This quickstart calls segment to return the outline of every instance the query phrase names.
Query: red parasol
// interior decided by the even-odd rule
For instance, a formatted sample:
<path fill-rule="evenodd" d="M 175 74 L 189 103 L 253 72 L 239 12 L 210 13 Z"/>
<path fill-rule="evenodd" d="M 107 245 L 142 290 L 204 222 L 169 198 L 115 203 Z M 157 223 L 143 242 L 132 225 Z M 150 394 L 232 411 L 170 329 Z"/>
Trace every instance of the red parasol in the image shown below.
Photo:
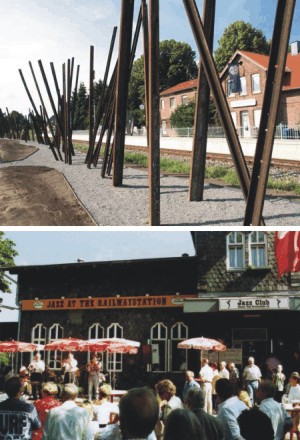
<path fill-rule="evenodd" d="M 12 353 L 21 352 L 26 352 L 39 351 L 44 350 L 44 346 L 39 344 L 29 343 L 20 341 L 16 341 L 12 340 L 13 341 L 6 341 L 0 342 L 0 352 Z"/>
<path fill-rule="evenodd" d="M 65 339 L 57 339 L 45 345 L 45 350 L 49 350 L 54 351 L 58 350 L 61 351 L 89 351 L 88 345 L 86 340 L 79 339 L 73 338 L 67 338 Z"/>
<path fill-rule="evenodd" d="M 220 342 L 216 340 L 203 337 L 198 337 L 194 338 L 183 341 L 178 344 L 178 348 L 187 349 L 209 350 L 214 351 L 224 351 L 226 350 L 226 346 Z"/>
<path fill-rule="evenodd" d="M 140 346 L 140 342 L 125 339 L 121 338 L 103 338 L 101 339 L 92 339 L 88 341 L 89 351 L 97 352 L 101 352 L 106 351 L 110 353 L 119 353 L 123 354 L 127 353 L 132 354 L 136 354 Z"/>

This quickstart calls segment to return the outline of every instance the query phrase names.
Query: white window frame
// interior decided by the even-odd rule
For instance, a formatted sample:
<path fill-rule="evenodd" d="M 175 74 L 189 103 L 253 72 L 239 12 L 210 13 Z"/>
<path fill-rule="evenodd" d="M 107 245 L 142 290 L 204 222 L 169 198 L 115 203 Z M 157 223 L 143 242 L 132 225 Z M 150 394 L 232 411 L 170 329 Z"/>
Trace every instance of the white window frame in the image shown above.
<path fill-rule="evenodd" d="M 163 99 L 161 99 L 161 109 L 164 110 L 165 108 L 165 100 Z"/>
<path fill-rule="evenodd" d="M 247 94 L 247 84 L 246 77 L 244 76 L 240 78 L 241 84 L 241 89 L 240 96 L 246 96 Z"/>
<path fill-rule="evenodd" d="M 31 336 L 31 342 L 35 344 L 45 345 L 47 341 L 47 327 L 46 327 L 41 323 L 39 323 L 32 327 Z M 34 353 L 32 351 L 30 354 L 30 361 L 32 361 Z M 42 330 L 43 331 L 45 336 L 43 339 L 42 334 Z"/>
<path fill-rule="evenodd" d="M 261 81 L 260 74 L 258 73 L 251 75 L 251 86 L 252 94 L 256 94 L 261 93 Z M 258 85 L 259 89 L 255 90 L 256 84 L 255 79 L 258 78 Z"/>
<path fill-rule="evenodd" d="M 235 97 L 235 93 L 234 93 L 230 91 L 231 87 L 230 86 L 231 80 L 229 79 L 227 80 L 226 81 L 226 96 L 229 97 Z"/>
<path fill-rule="evenodd" d="M 255 128 L 259 128 L 260 124 L 262 109 L 255 109 L 253 113 L 254 122 L 254 126 Z"/>
<path fill-rule="evenodd" d="M 176 106 L 175 97 L 170 97 L 170 109 L 174 109 Z"/>
<path fill-rule="evenodd" d="M 163 323 L 162 322 L 158 322 L 152 326 L 150 332 L 150 339 L 151 345 L 155 345 L 155 343 L 160 343 L 161 341 L 164 345 L 164 360 L 163 365 L 164 363 L 164 368 L 160 370 L 153 370 L 153 365 L 151 362 L 151 366 L 150 370 L 154 373 L 155 372 L 156 373 L 167 372 L 168 364 L 167 354 L 168 352 L 168 330 L 167 326 Z"/>
<path fill-rule="evenodd" d="M 63 338 L 64 336 L 64 329 L 59 323 L 55 323 L 49 328 L 48 333 L 48 342 L 51 342 L 57 339 Z M 48 362 L 47 360 L 48 365 L 50 364 L 51 369 L 58 370 L 61 368 L 62 354 L 62 352 L 59 352 L 60 354 L 59 361 L 58 359 L 58 351 L 49 351 L 48 354 Z M 54 356 L 54 363 L 52 366 L 51 361 L 51 357 Z"/>
<path fill-rule="evenodd" d="M 186 367 L 184 370 L 180 369 L 173 369 L 173 359 L 178 356 L 178 353 L 173 353 L 173 342 L 175 342 L 177 347 L 178 343 L 184 340 L 188 339 L 188 335 L 189 331 L 188 326 L 182 322 L 177 322 L 171 327 L 170 331 L 169 356 L 169 361 L 168 370 L 174 372 L 181 372 L 187 370 L 187 350 L 181 349 L 176 349 L 183 353 L 182 359 L 185 363 Z"/>
<path fill-rule="evenodd" d="M 181 97 L 181 101 L 182 105 L 187 105 L 189 101 L 188 96 L 189 95 L 182 95 Z"/>
<path fill-rule="evenodd" d="M 105 328 L 98 323 L 94 323 L 89 327 L 88 332 L 88 339 L 97 339 L 104 338 L 105 334 Z M 88 352 L 88 362 L 90 359 L 90 352 Z M 102 365 L 104 365 L 104 357 L 102 357 Z"/>
<path fill-rule="evenodd" d="M 265 232 L 259 231 L 254 231 L 249 234 L 248 241 L 248 243 L 249 265 L 254 268 L 263 268 L 268 266 L 268 254 L 267 249 L 268 251 L 267 235 Z M 253 249 L 256 253 L 259 249 L 263 249 L 264 251 L 264 264 L 262 265 L 254 265 L 253 259 L 252 257 L 252 253 Z M 257 240 L 258 236 L 261 236 L 261 233 L 263 237 L 263 241 Z"/>
<path fill-rule="evenodd" d="M 106 365 L 107 371 L 112 372 L 122 372 L 123 368 L 123 355 L 120 353 L 110 353 L 112 354 L 107 354 Z M 112 323 L 107 329 L 107 338 L 123 338 L 123 327 L 118 323 Z"/>
<path fill-rule="evenodd" d="M 235 231 L 237 232 L 232 232 L 228 233 L 226 237 L 226 262 L 227 270 L 230 271 L 241 271 L 245 270 L 245 234 L 241 232 Z M 242 266 L 240 267 L 236 265 L 237 266 L 230 266 L 230 251 L 235 249 L 236 251 L 238 248 L 242 248 Z M 240 234 L 242 238 L 242 242 L 237 241 L 237 234 Z M 230 238 L 233 234 L 234 236 L 234 241 L 230 243 Z"/>

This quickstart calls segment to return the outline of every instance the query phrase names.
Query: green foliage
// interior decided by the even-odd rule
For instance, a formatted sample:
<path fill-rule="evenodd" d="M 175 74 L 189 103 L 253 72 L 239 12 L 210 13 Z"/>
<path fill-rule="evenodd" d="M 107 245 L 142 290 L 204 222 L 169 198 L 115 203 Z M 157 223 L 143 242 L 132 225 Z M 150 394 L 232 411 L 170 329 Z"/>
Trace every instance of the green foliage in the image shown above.
<path fill-rule="evenodd" d="M 85 85 L 82 81 L 79 86 L 76 104 L 74 118 L 73 130 L 84 130 L 88 128 L 88 99 L 87 90 Z M 75 99 L 73 95 L 72 100 Z"/>
<path fill-rule="evenodd" d="M 181 128 L 192 127 L 194 124 L 195 108 L 196 106 L 195 101 L 191 101 L 186 104 L 183 104 L 177 107 L 172 113 L 170 118 L 172 126 L 177 128 Z"/>
<path fill-rule="evenodd" d="M 229 25 L 225 30 L 222 36 L 218 42 L 219 46 L 214 53 L 215 62 L 219 71 L 222 71 L 224 67 L 236 50 L 243 50 L 263 54 L 269 54 L 270 47 L 262 31 L 253 27 L 250 23 L 246 23 L 243 21 L 236 21 Z"/>
<path fill-rule="evenodd" d="M 174 40 L 165 40 L 160 43 L 160 89 L 161 91 L 169 88 L 182 82 L 193 79 L 197 76 L 197 66 L 195 60 L 195 53 L 187 43 L 178 42 Z M 129 87 L 129 91 L 128 104 L 129 114 L 134 116 L 135 125 L 140 126 L 145 124 L 145 112 L 139 108 L 145 102 L 144 79 L 144 56 L 142 56 L 134 62 Z"/>
<path fill-rule="evenodd" d="M 6 365 L 9 365 L 10 361 L 9 358 L 9 354 L 7 353 L 0 353 L 0 364 L 2 364 L 2 363 Z"/>
<path fill-rule="evenodd" d="M 0 267 L 6 267 L 13 266 L 15 265 L 14 260 L 14 256 L 15 258 L 18 254 L 18 253 L 15 249 L 15 243 L 11 240 L 7 238 L 5 238 L 4 234 L 5 233 L 0 231 Z M 4 292 L 10 293 L 11 291 L 9 281 L 8 282 L 4 276 L 2 271 L 0 271 L 0 290 Z"/>

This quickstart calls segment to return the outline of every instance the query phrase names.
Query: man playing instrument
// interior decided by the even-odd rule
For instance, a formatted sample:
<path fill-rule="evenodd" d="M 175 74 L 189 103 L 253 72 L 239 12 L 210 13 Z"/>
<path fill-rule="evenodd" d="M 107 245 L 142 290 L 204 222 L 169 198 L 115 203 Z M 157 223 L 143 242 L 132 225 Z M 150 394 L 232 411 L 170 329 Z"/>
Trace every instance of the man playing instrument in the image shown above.
<path fill-rule="evenodd" d="M 70 383 L 74 383 L 75 381 L 76 373 L 78 369 L 77 365 L 78 363 L 77 361 L 74 357 L 73 353 L 70 352 L 67 358 L 63 360 L 64 378 L 64 382 L 65 384 Z"/>
<path fill-rule="evenodd" d="M 98 360 L 96 354 L 93 354 L 90 361 L 88 363 L 86 367 L 86 369 L 88 372 L 88 390 L 89 398 L 90 402 L 92 399 L 93 389 L 94 387 L 95 391 L 96 400 L 98 400 L 99 396 L 99 382 L 105 380 L 105 376 L 101 373 L 102 367 L 102 362 Z"/>
<path fill-rule="evenodd" d="M 44 361 L 41 360 L 41 356 L 40 353 L 36 353 L 33 360 L 29 365 L 28 367 L 28 371 L 30 374 L 30 378 L 32 387 L 33 399 L 36 400 L 42 397 L 42 390 L 43 374 L 45 370 L 45 365 Z"/>

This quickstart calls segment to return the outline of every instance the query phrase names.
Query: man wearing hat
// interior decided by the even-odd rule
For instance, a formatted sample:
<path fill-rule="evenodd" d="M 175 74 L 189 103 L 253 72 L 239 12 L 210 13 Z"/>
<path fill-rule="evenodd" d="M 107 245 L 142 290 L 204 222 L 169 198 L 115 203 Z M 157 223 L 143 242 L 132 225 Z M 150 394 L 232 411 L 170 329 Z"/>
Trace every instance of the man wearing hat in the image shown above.
<path fill-rule="evenodd" d="M 299 381 L 300 377 L 298 372 L 293 372 L 290 377 L 289 381 L 290 389 L 289 387 L 288 398 L 288 402 L 291 403 L 292 403 L 293 400 L 299 400 L 300 402 L 300 388 Z"/>

